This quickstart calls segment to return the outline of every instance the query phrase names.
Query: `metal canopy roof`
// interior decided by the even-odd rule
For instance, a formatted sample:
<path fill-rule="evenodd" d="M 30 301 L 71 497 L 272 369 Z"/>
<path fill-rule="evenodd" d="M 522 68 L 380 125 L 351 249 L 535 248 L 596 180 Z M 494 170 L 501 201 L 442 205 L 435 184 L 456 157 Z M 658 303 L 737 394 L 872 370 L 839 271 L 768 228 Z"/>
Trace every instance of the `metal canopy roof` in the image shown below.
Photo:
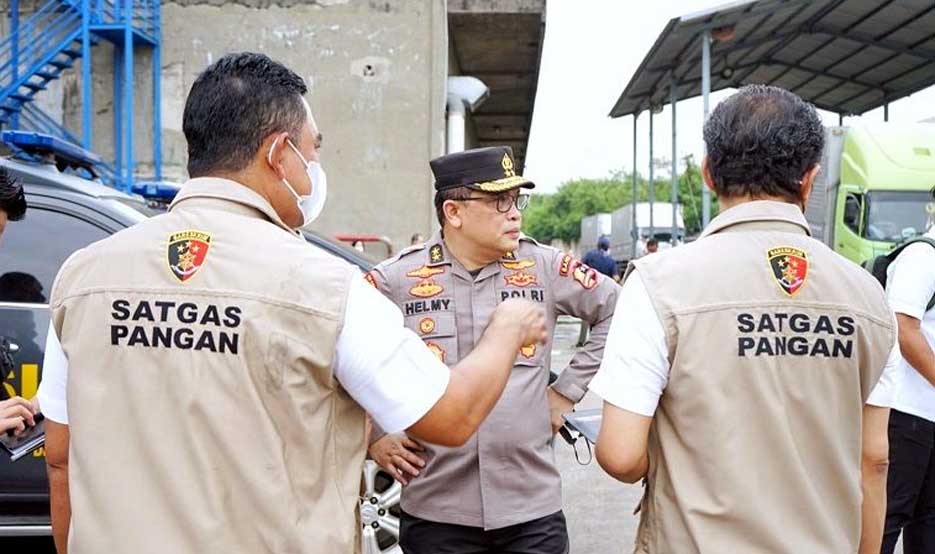
<path fill-rule="evenodd" d="M 771 84 L 788 89 L 822 109 L 844 114 L 860 114 L 935 84 L 935 0 L 756 0 L 735 2 L 707 11 L 672 19 L 660 35 L 611 111 L 610 117 L 629 115 L 668 103 L 673 75 L 677 83 L 677 101 L 701 94 L 701 56 L 704 31 L 711 31 L 715 38 L 711 46 L 711 91 L 753 83 Z"/>

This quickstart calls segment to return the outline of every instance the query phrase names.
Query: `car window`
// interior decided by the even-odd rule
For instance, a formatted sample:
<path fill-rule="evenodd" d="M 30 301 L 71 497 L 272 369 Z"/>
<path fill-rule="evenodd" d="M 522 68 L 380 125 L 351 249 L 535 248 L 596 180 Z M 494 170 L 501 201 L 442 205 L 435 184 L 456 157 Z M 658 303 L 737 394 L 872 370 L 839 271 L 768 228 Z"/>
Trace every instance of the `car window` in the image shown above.
<path fill-rule="evenodd" d="M 88 221 L 63 213 L 42 208 L 30 207 L 23 221 L 8 223 L 0 243 L 0 302 L 33 303 L 47 303 L 53 281 L 60 267 L 71 253 L 94 242 L 107 237 L 110 233 Z"/>

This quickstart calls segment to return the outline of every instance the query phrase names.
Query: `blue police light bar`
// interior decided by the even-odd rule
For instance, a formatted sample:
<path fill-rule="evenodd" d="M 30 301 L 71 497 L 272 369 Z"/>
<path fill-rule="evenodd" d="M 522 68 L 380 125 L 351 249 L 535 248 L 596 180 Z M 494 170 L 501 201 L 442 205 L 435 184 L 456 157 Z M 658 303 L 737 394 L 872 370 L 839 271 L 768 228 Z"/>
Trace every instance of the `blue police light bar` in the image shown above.
<path fill-rule="evenodd" d="M 166 181 L 138 181 L 133 184 L 131 188 L 131 192 L 148 199 L 164 201 L 168 202 L 174 199 L 180 188 L 179 184 Z"/>
<path fill-rule="evenodd" d="M 102 163 L 102 159 L 97 155 L 77 145 L 50 135 L 32 132 L 7 130 L 0 133 L 0 140 L 13 147 L 31 154 L 51 154 L 74 165 L 90 168 Z"/>

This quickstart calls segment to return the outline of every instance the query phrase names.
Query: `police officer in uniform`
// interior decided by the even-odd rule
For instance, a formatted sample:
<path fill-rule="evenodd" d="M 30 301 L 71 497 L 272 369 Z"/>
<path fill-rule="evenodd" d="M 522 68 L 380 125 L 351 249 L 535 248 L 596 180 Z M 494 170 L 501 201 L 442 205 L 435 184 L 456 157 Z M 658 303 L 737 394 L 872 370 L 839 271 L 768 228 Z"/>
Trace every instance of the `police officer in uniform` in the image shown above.
<path fill-rule="evenodd" d="M 167 212 L 76 252 L 62 267 L 51 292 L 52 321 L 40 394 L 49 420 L 47 439 L 55 540 L 60 553 L 93 554 L 112 552 L 195 554 L 230 553 L 348 554 L 358 545 L 358 495 L 365 451 L 366 410 L 384 427 L 455 447 L 470 437 L 505 387 L 517 348 L 545 338 L 542 308 L 521 300 L 500 306 L 477 347 L 450 372 L 403 323 L 399 310 L 365 283 L 358 269 L 308 244 L 296 229 L 313 221 L 323 207 L 326 181 L 318 159 L 321 138 L 304 95 L 307 87 L 298 75 L 261 54 L 243 53 L 223 57 L 197 77 L 186 103 L 183 126 L 188 143 L 190 176 Z"/>
<path fill-rule="evenodd" d="M 516 172 L 511 148 L 492 146 L 436 158 L 430 164 L 435 177 L 435 205 L 441 230 L 422 245 L 415 245 L 379 265 L 368 275 L 371 282 L 403 311 L 405 325 L 417 333 L 445 364 L 455 364 L 471 351 L 498 304 L 514 297 L 532 300 L 545 308 L 551 336 L 557 316 L 567 314 L 588 322 L 592 328 L 591 338 L 551 387 L 547 387 L 550 368 L 550 347 L 527 347 L 515 352 L 515 364 L 506 392 L 475 436 L 463 447 L 451 448 L 405 436 L 386 434 L 376 425 L 370 452 L 377 462 L 404 483 L 400 544 L 407 554 L 506 552 L 546 554 L 567 552 L 568 540 L 562 508 L 560 476 L 554 464 L 552 441 L 563 417 L 583 395 L 599 364 L 618 289 L 617 283 L 558 250 L 541 245 L 520 233 L 521 213 L 529 198 L 520 191 L 535 185 Z"/>
<path fill-rule="evenodd" d="M 811 237 L 803 212 L 819 167 L 824 137 L 821 120 L 813 107 L 785 89 L 749 85 L 718 105 L 703 127 L 708 154 L 703 167 L 704 180 L 717 194 L 722 211 L 695 243 L 638 259 L 630 268 L 618 302 L 627 308 L 616 312 L 601 369 L 589 387 L 606 400 L 596 456 L 603 469 L 626 483 L 646 479 L 635 552 L 642 553 L 736 552 L 807 553 L 879 553 L 883 521 L 887 454 L 886 424 L 894 390 L 893 368 L 898 360 L 894 317 L 887 307 L 882 289 L 870 275 Z"/>

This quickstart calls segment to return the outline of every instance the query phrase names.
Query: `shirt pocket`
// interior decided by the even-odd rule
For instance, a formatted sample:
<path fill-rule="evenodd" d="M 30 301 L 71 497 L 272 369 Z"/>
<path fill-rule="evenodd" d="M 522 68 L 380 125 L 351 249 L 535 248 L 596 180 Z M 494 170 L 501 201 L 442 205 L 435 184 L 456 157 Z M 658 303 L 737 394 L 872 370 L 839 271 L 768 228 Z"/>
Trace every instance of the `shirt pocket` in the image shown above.
<path fill-rule="evenodd" d="M 457 337 L 454 313 L 436 312 L 405 316 L 405 325 L 421 338 L 429 349 L 444 363 L 451 365 L 457 362 L 459 358 L 457 348 Z"/>

